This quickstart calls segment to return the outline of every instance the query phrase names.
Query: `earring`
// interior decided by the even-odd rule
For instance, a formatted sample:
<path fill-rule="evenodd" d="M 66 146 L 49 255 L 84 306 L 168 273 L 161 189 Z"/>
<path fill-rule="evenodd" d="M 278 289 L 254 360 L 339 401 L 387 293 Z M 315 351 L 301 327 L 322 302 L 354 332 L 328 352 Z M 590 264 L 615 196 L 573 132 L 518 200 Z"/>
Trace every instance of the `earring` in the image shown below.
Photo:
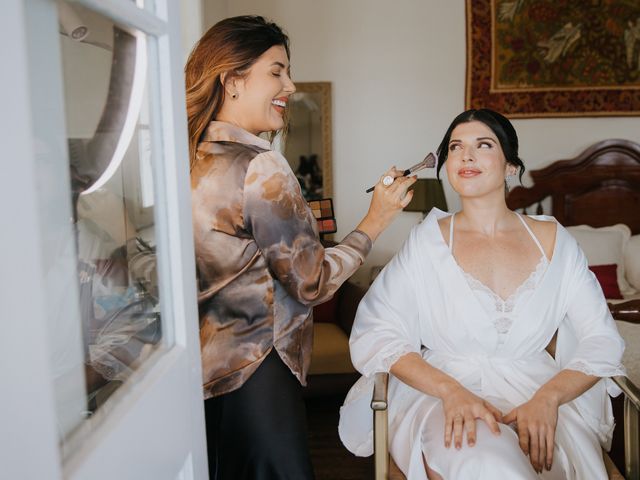
<path fill-rule="evenodd" d="M 238 96 L 238 94 L 236 93 L 234 93 L 231 95 L 233 99 L 236 99 Z"/>

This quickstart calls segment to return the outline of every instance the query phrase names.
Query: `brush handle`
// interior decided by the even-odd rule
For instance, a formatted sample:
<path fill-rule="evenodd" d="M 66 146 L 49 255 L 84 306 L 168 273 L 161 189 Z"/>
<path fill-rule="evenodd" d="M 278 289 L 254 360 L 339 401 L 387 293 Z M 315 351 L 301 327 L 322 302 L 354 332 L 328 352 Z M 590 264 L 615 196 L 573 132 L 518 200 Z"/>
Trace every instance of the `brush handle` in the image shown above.
<path fill-rule="evenodd" d="M 433 153 L 429 153 L 425 159 L 421 162 L 403 171 L 402 177 L 405 177 L 409 175 L 413 172 L 414 173 L 425 168 L 433 168 L 435 165 L 437 157 Z M 375 190 L 375 185 L 366 190 L 366 193 L 370 193 Z"/>
<path fill-rule="evenodd" d="M 410 170 L 411 169 L 406 169 L 405 171 L 404 169 L 402 176 L 407 176 L 411 173 Z M 375 190 L 375 185 L 366 190 L 366 193 L 370 193 Z M 398 178 L 397 176 L 396 178 Z"/>

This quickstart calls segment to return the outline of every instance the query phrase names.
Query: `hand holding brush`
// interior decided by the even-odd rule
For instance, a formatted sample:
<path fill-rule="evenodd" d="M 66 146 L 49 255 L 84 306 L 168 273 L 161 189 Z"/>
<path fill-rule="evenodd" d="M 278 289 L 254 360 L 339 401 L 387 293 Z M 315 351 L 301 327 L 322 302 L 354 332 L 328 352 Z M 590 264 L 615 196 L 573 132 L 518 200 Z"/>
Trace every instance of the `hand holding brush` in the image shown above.
<path fill-rule="evenodd" d="M 408 176 L 412 174 L 425 168 L 434 168 L 438 159 L 434 153 L 429 153 L 422 161 L 414 165 L 403 171 L 402 176 Z M 387 175 L 383 177 L 382 182 L 383 185 L 388 187 L 393 183 L 395 179 L 391 175 Z M 366 193 L 370 193 L 374 190 L 375 186 L 373 186 L 366 190 Z"/>

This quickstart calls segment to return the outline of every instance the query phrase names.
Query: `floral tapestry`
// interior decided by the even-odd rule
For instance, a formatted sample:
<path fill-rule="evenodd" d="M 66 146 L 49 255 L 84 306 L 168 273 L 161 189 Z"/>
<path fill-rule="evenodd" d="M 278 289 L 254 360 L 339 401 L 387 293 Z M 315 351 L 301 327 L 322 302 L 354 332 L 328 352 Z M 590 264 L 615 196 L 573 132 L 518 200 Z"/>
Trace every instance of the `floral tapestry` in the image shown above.
<path fill-rule="evenodd" d="M 640 0 L 467 0 L 467 61 L 466 108 L 491 108 L 513 117 L 606 116 L 640 114 Z"/>

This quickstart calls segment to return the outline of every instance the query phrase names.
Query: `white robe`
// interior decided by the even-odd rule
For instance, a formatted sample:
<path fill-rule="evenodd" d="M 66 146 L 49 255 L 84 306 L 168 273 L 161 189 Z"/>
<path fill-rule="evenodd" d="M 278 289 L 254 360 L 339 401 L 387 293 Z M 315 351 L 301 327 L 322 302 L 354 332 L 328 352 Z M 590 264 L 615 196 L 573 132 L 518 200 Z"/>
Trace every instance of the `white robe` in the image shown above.
<path fill-rule="evenodd" d="M 344 445 L 357 456 L 373 454 L 371 399 L 373 374 L 388 371 L 393 363 L 409 352 L 419 352 L 425 360 L 454 378 L 476 394 L 497 406 L 504 412 L 529 400 L 538 389 L 563 368 L 603 377 L 625 374 L 621 361 L 624 345 L 609 311 L 601 289 L 576 241 L 562 226 L 558 226 L 553 256 L 535 289 L 514 306 L 513 322 L 506 336 L 499 334 L 492 318 L 475 295 L 442 236 L 437 220 L 450 214 L 434 209 L 421 224 L 414 227 L 404 245 L 376 279 L 359 306 L 350 340 L 352 362 L 363 376 L 352 388 L 341 410 L 339 432 Z M 554 472 L 561 466 L 567 479 L 606 479 L 600 447 L 609 448 L 614 425 L 609 396 L 621 393 L 611 380 L 603 379 L 577 399 L 560 407 L 556 436 Z M 442 410 L 440 400 L 420 392 L 391 376 L 389 384 L 389 426 L 391 455 L 410 480 L 426 479 L 422 458 L 422 451 L 436 471 L 456 476 L 445 467 L 447 453 L 433 448 L 443 442 L 444 432 L 429 427 L 428 417 L 437 422 Z M 472 478 L 493 479 L 510 472 L 509 465 L 523 460 L 505 455 L 480 467 L 474 467 Z M 558 334 L 555 360 L 545 350 L 557 330 Z M 478 419 L 478 440 L 474 449 L 482 445 L 482 421 Z M 515 432 L 502 425 L 502 431 L 512 435 L 516 446 Z M 538 478 L 515 473 L 509 478 Z M 537 220 L 556 221 L 552 217 L 536 216 Z M 462 455 L 470 448 L 463 445 Z"/>

